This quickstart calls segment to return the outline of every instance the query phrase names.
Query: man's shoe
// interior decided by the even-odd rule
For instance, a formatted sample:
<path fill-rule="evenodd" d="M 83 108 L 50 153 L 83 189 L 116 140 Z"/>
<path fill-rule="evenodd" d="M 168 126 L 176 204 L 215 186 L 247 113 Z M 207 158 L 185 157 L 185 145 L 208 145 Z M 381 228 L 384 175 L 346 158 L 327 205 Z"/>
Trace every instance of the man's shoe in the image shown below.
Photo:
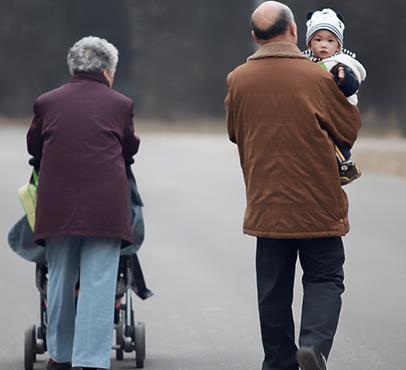
<path fill-rule="evenodd" d="M 341 183 L 341 185 L 346 185 L 350 183 L 361 176 L 361 173 L 355 163 L 351 161 L 352 162 L 343 163 L 339 164 L 339 171 Z"/>
<path fill-rule="evenodd" d="M 58 363 L 52 359 L 50 359 L 47 364 L 46 366 L 46 370 L 71 370 L 71 363 L 69 362 Z"/>
<path fill-rule="evenodd" d="M 311 347 L 301 347 L 298 351 L 296 356 L 300 367 L 303 370 L 327 370 L 326 360 L 322 354 L 318 351 Z"/>

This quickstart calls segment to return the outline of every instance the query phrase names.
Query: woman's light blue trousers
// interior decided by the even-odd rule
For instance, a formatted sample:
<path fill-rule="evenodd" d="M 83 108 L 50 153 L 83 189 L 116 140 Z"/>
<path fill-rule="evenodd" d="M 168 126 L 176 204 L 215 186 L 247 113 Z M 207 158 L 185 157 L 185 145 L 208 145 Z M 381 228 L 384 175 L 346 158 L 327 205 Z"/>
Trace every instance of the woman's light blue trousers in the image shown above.
<path fill-rule="evenodd" d="M 48 352 L 51 358 L 58 362 L 72 362 L 72 367 L 93 367 L 107 370 L 110 366 L 116 284 L 121 243 L 120 239 L 77 236 L 64 236 L 46 239 L 46 254 L 48 266 L 48 317 L 47 340 Z M 76 307 L 75 306 L 75 285 L 80 275 L 80 289 Z"/>

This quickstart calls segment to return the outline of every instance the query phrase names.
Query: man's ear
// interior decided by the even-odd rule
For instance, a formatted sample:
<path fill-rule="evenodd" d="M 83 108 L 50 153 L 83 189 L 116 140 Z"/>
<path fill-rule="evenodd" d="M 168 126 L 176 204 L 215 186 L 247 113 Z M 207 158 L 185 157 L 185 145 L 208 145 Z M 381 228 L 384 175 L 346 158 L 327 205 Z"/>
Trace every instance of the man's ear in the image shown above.
<path fill-rule="evenodd" d="M 308 11 L 306 14 L 306 21 L 310 19 L 314 13 L 316 11 Z"/>
<path fill-rule="evenodd" d="M 292 36 L 297 37 L 297 27 L 296 23 L 292 21 L 291 23 L 290 21 L 289 27 L 289 31 Z"/>
<path fill-rule="evenodd" d="M 252 29 L 251 34 L 251 35 L 255 43 L 259 44 L 259 41 L 256 35 L 255 34 L 255 33 Z"/>

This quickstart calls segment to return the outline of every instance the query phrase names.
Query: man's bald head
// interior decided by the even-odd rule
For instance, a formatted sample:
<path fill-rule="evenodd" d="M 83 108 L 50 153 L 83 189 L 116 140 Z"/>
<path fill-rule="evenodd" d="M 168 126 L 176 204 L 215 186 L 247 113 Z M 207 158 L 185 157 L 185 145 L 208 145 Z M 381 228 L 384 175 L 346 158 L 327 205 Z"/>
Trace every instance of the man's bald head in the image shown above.
<path fill-rule="evenodd" d="M 276 37 L 284 35 L 289 33 L 290 27 L 294 22 L 294 17 L 292 12 L 288 6 L 279 2 L 273 1 L 266 1 L 259 6 L 253 13 L 251 18 L 253 33 L 256 38 L 259 42 L 266 42 Z M 295 25 L 292 31 L 296 32 Z"/>

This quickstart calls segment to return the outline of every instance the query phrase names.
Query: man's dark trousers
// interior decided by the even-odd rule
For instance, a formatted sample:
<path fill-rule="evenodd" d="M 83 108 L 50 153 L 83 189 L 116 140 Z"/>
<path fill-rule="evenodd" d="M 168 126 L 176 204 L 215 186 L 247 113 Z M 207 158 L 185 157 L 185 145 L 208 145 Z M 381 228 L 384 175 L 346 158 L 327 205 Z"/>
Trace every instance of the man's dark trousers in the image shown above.
<path fill-rule="evenodd" d="M 256 261 L 258 298 L 261 331 L 265 357 L 262 370 L 298 370 L 292 309 L 293 291 L 296 261 L 298 255 L 304 273 L 302 278 L 304 294 L 303 298 L 299 346 L 312 346 L 328 357 L 337 327 L 341 308 L 341 295 L 344 290 L 344 277 L 343 266 L 345 258 L 343 245 L 341 237 L 332 237 L 328 238 L 302 239 L 284 239 L 258 238 Z"/>

